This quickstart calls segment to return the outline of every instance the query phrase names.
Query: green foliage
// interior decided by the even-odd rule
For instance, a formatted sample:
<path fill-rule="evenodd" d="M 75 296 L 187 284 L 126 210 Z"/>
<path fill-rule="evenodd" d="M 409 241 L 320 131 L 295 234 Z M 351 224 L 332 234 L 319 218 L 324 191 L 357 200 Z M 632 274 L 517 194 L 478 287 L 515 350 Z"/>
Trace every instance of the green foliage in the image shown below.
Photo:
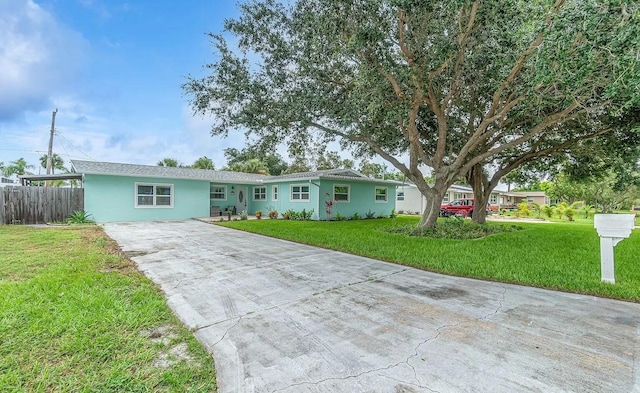
<path fill-rule="evenodd" d="M 338 169 L 353 169 L 355 165 L 354 161 L 350 159 L 346 159 L 341 157 L 337 152 L 333 152 L 329 151 L 324 153 L 318 151 L 318 156 L 316 160 L 315 170 Z"/>
<path fill-rule="evenodd" d="M 272 219 L 277 219 L 278 215 L 278 211 L 274 209 L 275 210 L 270 210 L 268 213 L 269 218 Z"/>
<path fill-rule="evenodd" d="M 166 167 L 183 167 L 183 165 L 176 159 L 167 157 L 159 161 L 158 160 L 157 166 Z"/>
<path fill-rule="evenodd" d="M 552 206 L 548 205 L 544 205 L 543 208 L 544 215 L 549 218 L 551 218 L 552 217 L 554 213 L 554 209 Z"/>
<path fill-rule="evenodd" d="M 314 209 L 307 211 L 304 209 L 300 212 L 297 211 L 292 209 L 290 209 L 283 213 L 282 214 L 284 219 L 288 220 L 307 221 L 311 220 L 312 217 L 314 212 Z"/>
<path fill-rule="evenodd" d="M 200 79 L 190 77 L 183 86 L 195 112 L 214 118 L 212 134 L 227 136 L 231 129 L 246 133 L 268 149 L 285 142 L 293 156 L 316 145 L 324 146 L 337 139 L 357 157 L 381 156 L 417 185 L 428 199 L 438 199 L 455 178 L 480 176 L 474 168 L 492 165 L 498 169 L 490 182 L 473 182 L 474 187 L 487 183 L 489 193 L 499 179 L 523 163 L 566 152 L 577 143 L 621 129 L 611 124 L 637 126 L 636 114 L 640 98 L 637 87 L 640 3 L 608 0 L 520 1 L 495 0 L 482 2 L 416 1 L 296 1 L 284 4 L 269 0 L 242 3 L 239 17 L 225 21 L 224 31 L 209 35 L 215 48 L 215 62 L 206 66 L 210 73 Z M 434 184 L 426 184 L 419 163 L 434 169 Z M 421 224 L 433 226 L 439 212 L 432 209 Z M 378 168 L 366 168 L 371 176 L 378 176 Z"/>
<path fill-rule="evenodd" d="M 227 166 L 226 170 L 238 172 L 251 173 L 261 174 L 268 175 L 269 171 L 268 166 L 263 161 L 254 158 L 244 162 L 236 162 Z"/>
<path fill-rule="evenodd" d="M 57 153 L 53 153 L 52 156 L 52 173 L 55 173 L 55 170 L 59 170 L 66 171 L 66 169 L 64 165 L 64 161 Z M 46 169 L 47 168 L 48 160 L 48 156 L 49 155 L 45 154 L 40 157 L 40 161 L 41 167 Z"/>
<path fill-rule="evenodd" d="M 399 233 L 412 236 L 429 237 L 443 239 L 455 239 L 459 240 L 470 239 L 478 239 L 493 234 L 522 230 L 522 227 L 513 225 L 494 225 L 480 224 L 461 218 L 455 218 L 439 221 L 435 228 L 420 228 L 410 225 L 403 225 L 383 228 L 383 230 L 392 233 Z"/>
<path fill-rule="evenodd" d="M 590 213 L 594 211 L 594 207 L 590 205 L 586 204 L 584 204 L 581 209 L 580 209 L 583 214 L 585 219 L 589 218 Z"/>
<path fill-rule="evenodd" d="M 375 213 L 373 211 L 369 210 L 365 215 L 366 220 L 367 219 L 371 219 L 375 217 Z"/>
<path fill-rule="evenodd" d="M 13 161 L 7 166 L 3 166 L 3 176 L 8 177 L 15 175 L 30 175 L 33 174 L 27 170 L 30 169 L 34 169 L 34 165 L 28 164 L 24 158 L 20 158 L 14 161 Z"/>
<path fill-rule="evenodd" d="M 258 160 L 260 163 L 260 170 L 264 171 L 266 166 L 266 173 L 276 176 L 281 174 L 288 169 L 288 165 L 281 156 L 275 153 L 270 153 L 270 149 L 269 146 L 258 145 L 239 150 L 235 148 L 228 148 L 224 150 L 224 154 L 227 160 L 227 167 L 233 167 L 238 164 L 242 166 L 250 160 Z M 240 172 L 247 172 L 245 169 Z"/>
<path fill-rule="evenodd" d="M 394 207 L 391 211 L 390 216 L 389 214 L 390 219 L 391 217 L 392 219 L 397 217 L 397 215 L 395 211 L 395 209 Z"/>
<path fill-rule="evenodd" d="M 352 220 L 358 220 L 362 219 L 362 218 L 359 213 L 355 212 L 351 217 Z"/>
<path fill-rule="evenodd" d="M 541 218 L 542 210 L 543 210 L 542 205 L 539 204 L 535 202 L 533 202 L 529 205 L 533 206 L 533 207 L 537 213 L 537 218 Z"/>
<path fill-rule="evenodd" d="M 343 215 L 338 212 L 336 212 L 333 217 L 333 220 L 338 221 L 343 221 L 347 220 L 347 217 Z"/>
<path fill-rule="evenodd" d="M 516 211 L 516 216 L 522 217 L 521 216 L 527 217 L 531 214 L 531 210 L 528 202 L 527 201 L 523 201 L 517 205 L 519 207 Z"/>
<path fill-rule="evenodd" d="M 191 166 L 191 168 L 198 169 L 215 170 L 215 166 L 212 160 L 206 156 L 205 156 L 198 158 Z"/>
<path fill-rule="evenodd" d="M 553 180 L 544 184 L 544 191 L 552 200 L 575 201 L 584 201 L 584 204 L 589 205 L 600 210 L 605 213 L 609 213 L 615 210 L 620 210 L 624 208 L 629 208 L 632 202 L 640 193 L 640 186 L 634 181 L 629 181 L 623 188 L 616 188 L 617 178 L 613 172 L 608 172 L 601 177 L 594 178 L 574 179 L 563 173 L 557 174 Z M 640 172 L 637 177 L 640 179 Z"/>
<path fill-rule="evenodd" d="M 248 220 L 248 215 L 246 210 L 242 210 L 240 215 L 240 219 L 243 220 Z"/>
<path fill-rule="evenodd" d="M 66 222 L 70 224 L 79 224 L 94 223 L 94 222 L 91 218 L 90 220 L 91 215 L 84 210 L 78 210 L 74 211 L 67 217 Z"/>

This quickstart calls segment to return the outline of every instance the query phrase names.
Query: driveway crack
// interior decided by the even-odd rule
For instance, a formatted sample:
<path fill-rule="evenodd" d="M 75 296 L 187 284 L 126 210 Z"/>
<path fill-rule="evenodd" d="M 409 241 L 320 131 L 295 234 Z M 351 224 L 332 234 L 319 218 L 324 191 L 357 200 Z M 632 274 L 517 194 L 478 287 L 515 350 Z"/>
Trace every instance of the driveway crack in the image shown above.
<path fill-rule="evenodd" d="M 361 372 L 357 374 L 349 375 L 341 377 L 332 377 L 323 379 L 313 382 L 310 381 L 306 382 L 302 382 L 293 384 L 280 388 L 271 391 L 271 393 L 275 393 L 284 391 L 293 388 L 301 386 L 309 385 L 314 386 L 330 381 L 342 381 L 361 377 L 361 376 L 386 370 L 405 364 L 405 360 L 388 366 L 365 371 Z M 385 375 L 381 375 L 382 377 L 391 379 L 398 382 L 428 390 L 435 393 L 439 393 L 438 392 L 427 387 L 422 385 L 396 379 Z"/>

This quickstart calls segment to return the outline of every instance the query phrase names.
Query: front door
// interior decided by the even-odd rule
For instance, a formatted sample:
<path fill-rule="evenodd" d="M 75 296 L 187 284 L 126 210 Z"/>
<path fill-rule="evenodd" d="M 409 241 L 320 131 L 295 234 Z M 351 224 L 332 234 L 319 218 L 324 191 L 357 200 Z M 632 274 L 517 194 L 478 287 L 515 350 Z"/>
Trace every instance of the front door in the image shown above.
<path fill-rule="evenodd" d="M 236 203 L 235 203 L 237 214 L 241 214 L 242 211 L 247 211 L 248 188 L 248 187 L 239 186 L 238 191 L 236 195 Z"/>

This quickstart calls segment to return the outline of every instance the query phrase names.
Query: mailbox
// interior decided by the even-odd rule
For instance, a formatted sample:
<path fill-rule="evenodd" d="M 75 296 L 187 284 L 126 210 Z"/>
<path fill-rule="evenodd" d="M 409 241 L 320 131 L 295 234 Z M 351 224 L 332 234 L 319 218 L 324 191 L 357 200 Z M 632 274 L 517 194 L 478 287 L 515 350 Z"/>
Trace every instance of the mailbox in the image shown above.
<path fill-rule="evenodd" d="M 600 237 L 601 269 L 601 281 L 609 283 L 615 283 L 614 256 L 614 246 L 624 239 L 629 237 L 635 225 L 635 214 L 596 214 L 594 217 L 594 225 Z"/>

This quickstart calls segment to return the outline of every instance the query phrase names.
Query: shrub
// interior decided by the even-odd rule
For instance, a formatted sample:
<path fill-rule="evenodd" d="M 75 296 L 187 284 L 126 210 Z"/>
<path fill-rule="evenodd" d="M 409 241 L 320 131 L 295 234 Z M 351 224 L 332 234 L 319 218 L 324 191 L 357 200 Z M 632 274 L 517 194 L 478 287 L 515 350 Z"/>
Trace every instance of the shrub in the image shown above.
<path fill-rule="evenodd" d="M 367 219 L 371 219 L 375 217 L 375 213 L 373 212 L 369 209 L 369 211 L 365 214 L 365 218 Z"/>
<path fill-rule="evenodd" d="M 552 206 L 548 205 L 544 205 L 542 208 L 544 214 L 547 218 L 551 218 L 552 217 L 554 213 L 554 209 Z"/>
<path fill-rule="evenodd" d="M 337 211 L 334 215 L 333 219 L 336 221 L 343 221 L 347 219 L 347 218 L 348 217 L 344 216 L 338 212 Z"/>
<path fill-rule="evenodd" d="M 516 212 L 516 216 L 521 217 L 519 216 L 523 216 L 527 217 L 531 214 L 531 210 L 528 202 L 524 201 L 519 204 L 518 205 L 518 209 Z"/>
<path fill-rule="evenodd" d="M 268 217 L 271 219 L 277 219 L 278 215 L 278 211 L 276 210 L 270 210 L 268 213 Z"/>
<path fill-rule="evenodd" d="M 244 209 L 241 213 L 241 220 L 247 220 L 248 218 L 247 211 L 245 210 Z"/>
<path fill-rule="evenodd" d="M 354 220 L 359 220 L 361 219 L 361 215 L 360 217 L 359 213 L 356 212 L 352 215 L 351 219 Z"/>
<path fill-rule="evenodd" d="M 66 220 L 68 224 L 77 224 L 94 223 L 94 222 L 91 218 L 90 220 L 91 215 L 84 210 L 78 210 L 74 211 L 68 216 Z"/>
<path fill-rule="evenodd" d="M 390 227 L 381 228 L 384 232 L 398 233 L 413 236 L 429 237 L 433 238 L 463 240 L 481 238 L 492 234 L 522 230 L 522 227 L 514 225 L 494 225 L 480 224 L 461 218 L 456 218 L 439 221 L 434 229 L 424 228 L 419 228 L 412 224 Z"/>
<path fill-rule="evenodd" d="M 300 219 L 303 220 L 307 221 L 311 220 L 312 217 L 314 212 L 314 209 L 309 210 L 308 212 L 303 209 L 300 215 Z"/>

